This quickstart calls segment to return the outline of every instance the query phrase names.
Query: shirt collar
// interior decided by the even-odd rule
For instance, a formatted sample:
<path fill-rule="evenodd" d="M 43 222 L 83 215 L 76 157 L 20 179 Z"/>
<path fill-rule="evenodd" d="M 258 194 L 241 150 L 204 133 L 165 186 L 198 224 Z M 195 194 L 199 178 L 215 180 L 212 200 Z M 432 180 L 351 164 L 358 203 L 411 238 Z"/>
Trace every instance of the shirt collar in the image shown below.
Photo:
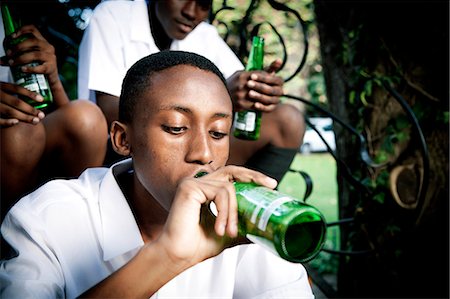
<path fill-rule="evenodd" d="M 147 43 L 151 43 L 153 39 L 150 29 L 150 23 L 148 13 L 148 9 L 146 1 L 134 1 L 134 5 L 132 5 L 131 10 L 131 25 L 128 27 L 131 28 L 130 36 L 132 41 Z"/>
<path fill-rule="evenodd" d="M 103 239 L 101 240 L 103 249 L 103 259 L 106 261 L 135 249 L 144 245 L 138 226 L 128 203 L 116 180 L 117 175 L 124 173 L 132 169 L 132 160 L 130 158 L 112 165 L 101 182 L 99 193 L 99 206 L 102 225 L 102 233 Z"/>

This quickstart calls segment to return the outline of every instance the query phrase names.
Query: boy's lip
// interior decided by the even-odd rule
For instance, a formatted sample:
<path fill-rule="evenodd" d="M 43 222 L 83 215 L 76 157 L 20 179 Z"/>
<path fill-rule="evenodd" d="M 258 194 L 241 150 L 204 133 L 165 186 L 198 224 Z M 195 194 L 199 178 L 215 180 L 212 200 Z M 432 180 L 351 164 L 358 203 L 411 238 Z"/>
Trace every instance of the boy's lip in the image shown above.
<path fill-rule="evenodd" d="M 181 31 L 182 32 L 186 34 L 190 33 L 193 29 L 195 27 L 194 24 L 188 22 L 184 22 L 177 20 L 177 26 Z"/>

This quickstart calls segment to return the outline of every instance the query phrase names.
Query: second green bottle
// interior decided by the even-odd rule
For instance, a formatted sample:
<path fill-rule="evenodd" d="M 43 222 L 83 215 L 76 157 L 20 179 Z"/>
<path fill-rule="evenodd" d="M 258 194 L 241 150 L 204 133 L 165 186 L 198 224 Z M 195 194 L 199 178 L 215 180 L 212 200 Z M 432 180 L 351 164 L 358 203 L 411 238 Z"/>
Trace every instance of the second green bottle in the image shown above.
<path fill-rule="evenodd" d="M 261 111 L 253 110 L 246 110 L 244 111 L 239 111 L 235 113 L 234 122 L 234 136 L 240 139 L 251 140 L 255 140 L 259 139 L 260 134 L 261 118 Z M 264 39 L 259 36 L 254 36 L 251 49 L 246 67 L 246 71 L 261 70 L 263 69 L 264 45 Z"/>

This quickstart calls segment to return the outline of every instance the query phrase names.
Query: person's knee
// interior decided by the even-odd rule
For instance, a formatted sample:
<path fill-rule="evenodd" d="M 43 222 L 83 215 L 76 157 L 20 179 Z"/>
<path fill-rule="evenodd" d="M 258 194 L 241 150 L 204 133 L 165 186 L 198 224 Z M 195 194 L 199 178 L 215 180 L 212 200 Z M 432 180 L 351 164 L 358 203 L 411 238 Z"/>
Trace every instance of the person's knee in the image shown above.
<path fill-rule="evenodd" d="M 3 167 L 18 169 L 22 169 L 35 166 L 40 160 L 44 153 L 46 144 L 46 134 L 44 126 L 40 123 L 36 125 L 21 122 L 11 127 L 2 129 L 1 134 L 1 159 Z"/>
<path fill-rule="evenodd" d="M 102 112 L 98 106 L 91 102 L 86 100 L 77 100 L 70 103 L 66 113 L 66 123 L 68 126 L 69 134 L 72 136 L 78 137 L 82 139 L 89 139 L 93 138 L 105 141 L 107 138 L 107 128 L 106 121 Z"/>
<path fill-rule="evenodd" d="M 296 107 L 290 104 L 280 104 L 273 112 L 269 113 L 267 118 L 269 123 L 272 128 L 276 128 L 276 130 L 272 130 L 273 134 L 277 135 L 273 138 L 275 144 L 281 147 L 292 148 L 298 148 L 302 143 L 303 138 L 306 127 L 304 117 L 302 112 Z"/>

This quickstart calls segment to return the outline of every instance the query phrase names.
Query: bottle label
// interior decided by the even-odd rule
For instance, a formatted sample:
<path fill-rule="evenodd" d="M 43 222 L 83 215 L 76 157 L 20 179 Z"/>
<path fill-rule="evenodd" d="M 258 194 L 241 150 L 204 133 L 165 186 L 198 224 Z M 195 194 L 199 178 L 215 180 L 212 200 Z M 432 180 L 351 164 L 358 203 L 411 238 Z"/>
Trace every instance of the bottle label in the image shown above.
<path fill-rule="evenodd" d="M 48 89 L 48 87 L 46 79 L 44 75 L 42 74 L 36 74 L 37 79 L 38 83 L 42 90 L 43 89 Z"/>
<path fill-rule="evenodd" d="M 30 91 L 34 91 L 33 92 L 39 93 L 40 89 L 39 91 L 39 86 L 37 82 L 32 82 L 29 84 L 24 85 L 22 86 Z"/>
<path fill-rule="evenodd" d="M 269 204 L 269 205 L 264 211 L 260 218 L 258 225 L 257 225 L 260 230 L 265 231 L 267 227 L 267 225 L 271 215 L 275 212 L 277 208 L 284 204 L 284 203 L 292 201 L 292 199 L 288 197 L 280 197 L 274 201 Z"/>
<path fill-rule="evenodd" d="M 285 196 L 280 197 L 275 199 L 271 201 L 261 200 L 254 200 L 249 193 L 247 196 L 246 191 L 241 192 L 241 194 L 246 200 L 253 203 L 255 207 L 250 218 L 250 222 L 256 225 L 260 230 L 265 231 L 270 218 L 273 214 L 277 213 L 277 209 L 282 205 L 288 202 L 292 201 L 292 198 Z M 262 209 L 263 211 L 258 222 L 258 216 Z M 258 188 L 256 188 L 251 191 L 257 191 Z"/>
<path fill-rule="evenodd" d="M 255 130 L 256 118 L 256 113 L 252 111 L 246 111 L 244 112 L 237 112 L 235 116 L 234 128 L 239 129 L 239 130 L 251 132 Z"/>

